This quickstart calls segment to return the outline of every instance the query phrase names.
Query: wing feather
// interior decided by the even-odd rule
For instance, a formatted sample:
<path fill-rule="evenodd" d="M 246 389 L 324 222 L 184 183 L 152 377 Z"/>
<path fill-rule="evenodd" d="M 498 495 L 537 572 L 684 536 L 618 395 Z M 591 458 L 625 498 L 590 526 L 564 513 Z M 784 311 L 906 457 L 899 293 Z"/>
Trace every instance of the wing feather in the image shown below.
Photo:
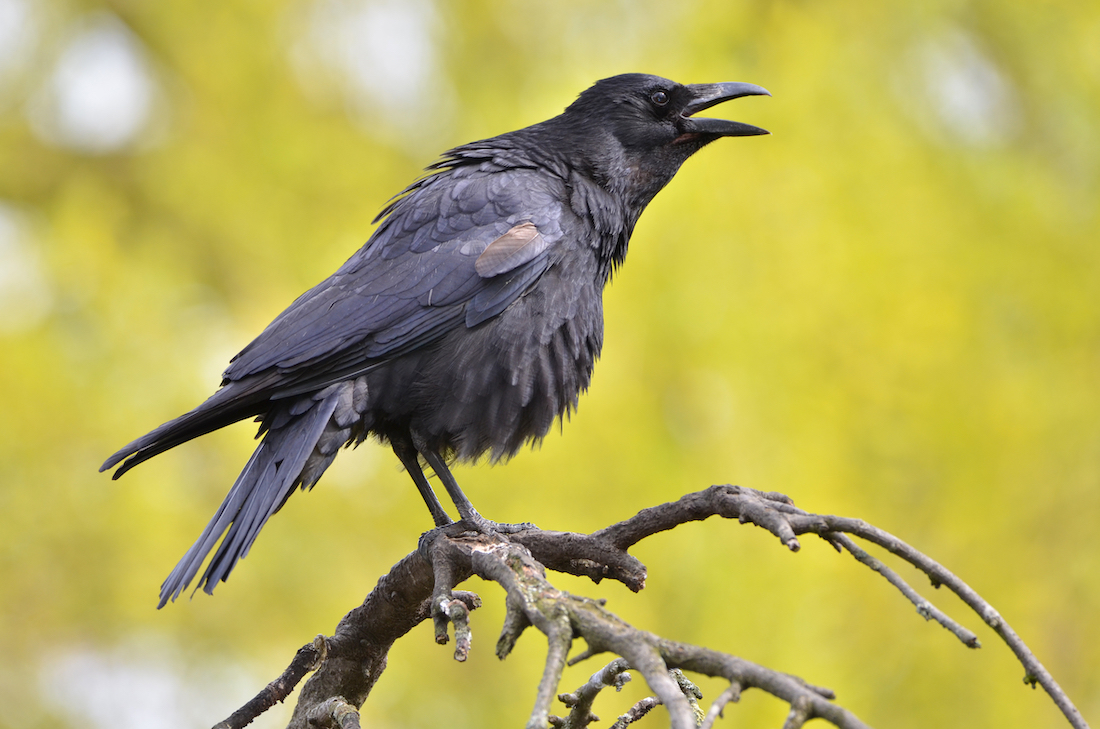
<path fill-rule="evenodd" d="M 563 218 L 571 215 L 563 182 L 540 171 L 525 169 L 482 171 L 465 168 L 441 171 L 411 187 L 407 194 L 393 203 L 372 238 L 334 274 L 301 296 L 233 360 L 224 375 L 226 383 L 277 369 L 276 397 L 324 386 L 433 341 L 455 326 L 473 327 L 498 315 L 537 281 L 552 263 L 554 246 L 563 236 Z"/>
<path fill-rule="evenodd" d="M 503 235 L 492 241 L 475 261 L 476 273 L 483 278 L 491 278 L 512 270 L 534 258 L 545 250 L 549 245 L 532 222 L 524 222 L 511 228 Z"/>

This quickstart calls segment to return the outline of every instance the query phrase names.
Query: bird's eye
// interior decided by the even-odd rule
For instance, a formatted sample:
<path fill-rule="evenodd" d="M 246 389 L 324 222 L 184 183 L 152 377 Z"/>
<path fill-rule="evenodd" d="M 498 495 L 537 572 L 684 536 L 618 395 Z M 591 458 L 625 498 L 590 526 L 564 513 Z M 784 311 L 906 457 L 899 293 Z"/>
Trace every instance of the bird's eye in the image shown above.
<path fill-rule="evenodd" d="M 668 94 L 664 91 L 658 90 L 651 95 L 651 99 L 653 103 L 659 106 L 663 106 L 667 104 L 669 100 Z"/>

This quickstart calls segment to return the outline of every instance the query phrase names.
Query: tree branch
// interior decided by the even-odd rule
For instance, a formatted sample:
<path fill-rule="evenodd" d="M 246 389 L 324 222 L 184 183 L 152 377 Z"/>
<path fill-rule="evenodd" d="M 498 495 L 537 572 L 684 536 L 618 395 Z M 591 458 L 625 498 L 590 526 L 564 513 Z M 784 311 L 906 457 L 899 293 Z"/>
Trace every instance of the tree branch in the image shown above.
<path fill-rule="evenodd" d="M 811 532 L 880 574 L 916 606 L 920 616 L 937 621 L 969 647 L 979 648 L 978 638 L 930 603 L 888 567 L 862 549 L 852 537 L 875 543 L 927 574 L 936 588 L 942 585 L 959 595 L 1009 645 L 1026 669 L 1026 682 L 1043 686 L 1075 729 L 1087 729 L 1087 724 L 1051 676 L 999 614 L 969 586 L 938 563 L 888 533 L 860 520 L 803 512 L 784 495 L 725 485 L 690 494 L 676 501 L 641 510 L 637 515 L 589 535 L 525 529 L 511 535 L 462 532 L 460 524 L 425 535 L 419 549 L 401 560 L 356 609 L 346 615 L 331 638 L 314 642 L 325 649 L 323 659 L 307 661 L 307 671 L 319 661 L 320 666 L 302 690 L 289 729 L 358 726 L 358 710 L 384 668 L 389 646 L 422 620 L 433 618 L 438 643 L 448 642 L 448 625 L 455 626 L 457 660 L 464 660 L 470 649 L 469 612 L 479 606 L 478 596 L 455 589 L 473 574 L 498 584 L 505 590 L 506 613 L 496 651 L 504 659 L 525 629 L 533 626 L 548 638 L 544 671 L 528 723 L 529 729 L 543 729 L 549 724 L 566 729 L 581 729 L 596 720 L 591 705 L 602 689 L 629 681 L 628 668 L 641 674 L 655 694 L 620 716 L 617 726 L 626 726 L 660 703 L 666 707 L 673 729 L 711 728 L 729 703 L 738 701 L 742 692 L 755 687 L 788 703 L 790 709 L 784 727 L 794 729 L 817 717 L 844 729 L 866 727 L 855 715 L 834 703 L 832 691 L 722 652 L 668 640 L 631 626 L 605 609 L 602 602 L 561 592 L 546 579 L 546 568 L 594 579 L 616 579 L 636 592 L 645 586 L 646 569 L 626 551 L 645 537 L 715 515 L 756 525 L 772 533 L 792 552 L 802 548 L 797 536 Z M 565 666 L 602 653 L 619 655 L 574 693 L 558 697 L 571 710 L 564 719 L 549 714 Z M 291 669 L 217 729 L 236 729 L 285 695 L 283 686 L 302 668 Z M 695 688 L 677 669 L 728 680 L 729 684 L 704 714 L 698 705 Z M 570 661 L 566 657 L 576 638 L 583 638 L 588 648 Z"/>
<path fill-rule="evenodd" d="M 299 649 L 291 663 L 281 676 L 271 683 L 255 697 L 225 720 L 216 725 L 213 729 L 240 729 L 246 726 L 277 703 L 284 701 L 306 674 L 317 669 L 324 661 L 327 651 L 324 635 L 318 635 L 313 641 Z"/>
<path fill-rule="evenodd" d="M 597 696 L 604 688 L 613 687 L 619 692 L 630 679 L 629 664 L 625 659 L 617 658 L 592 675 L 588 681 L 574 692 L 559 695 L 558 699 L 571 710 L 565 718 L 551 717 L 550 723 L 558 729 L 585 729 L 591 722 L 598 721 L 598 717 L 592 713 L 592 706 Z"/>
<path fill-rule="evenodd" d="M 891 534 L 860 520 L 833 516 L 806 515 L 805 523 L 796 518 L 792 525 L 797 533 L 813 532 L 829 540 L 837 533 L 851 534 L 883 547 L 926 574 L 935 588 L 946 587 L 957 595 L 995 631 L 1014 653 L 1025 669 L 1024 682 L 1032 686 L 1039 685 L 1045 690 L 1074 729 L 1088 729 L 1088 725 L 1078 710 L 1049 672 L 1000 614 L 969 585 L 938 563 Z M 918 612 L 928 618 L 922 610 L 922 605 L 932 606 L 925 601 L 918 605 Z M 980 647 L 975 636 L 970 647 Z"/>

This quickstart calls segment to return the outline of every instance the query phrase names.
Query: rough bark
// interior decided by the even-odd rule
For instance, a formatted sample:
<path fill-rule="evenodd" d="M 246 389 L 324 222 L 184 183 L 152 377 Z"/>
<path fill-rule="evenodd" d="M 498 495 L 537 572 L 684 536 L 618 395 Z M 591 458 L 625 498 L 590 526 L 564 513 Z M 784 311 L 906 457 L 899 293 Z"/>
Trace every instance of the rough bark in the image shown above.
<path fill-rule="evenodd" d="M 506 614 L 496 651 L 504 659 L 527 628 L 534 627 L 548 639 L 544 671 L 527 725 L 528 729 L 582 729 L 595 720 L 591 704 L 605 687 L 620 687 L 632 671 L 643 676 L 654 696 L 628 708 L 612 726 L 625 727 L 662 704 L 674 729 L 710 728 L 730 702 L 736 702 L 745 690 L 757 689 L 778 697 L 790 706 L 784 729 L 796 729 L 816 717 L 843 729 L 867 727 L 858 717 L 835 703 L 832 691 L 729 654 L 669 640 L 627 624 L 594 600 L 557 590 L 546 578 L 547 569 L 601 580 L 614 578 L 636 592 L 645 586 L 646 568 L 626 550 L 648 536 L 715 515 L 755 525 L 772 533 L 791 551 L 800 550 L 799 534 L 814 534 L 880 574 L 916 606 L 918 615 L 941 624 L 969 648 L 981 647 L 976 635 L 944 614 L 882 562 L 860 548 L 853 537 L 880 546 L 927 574 L 935 588 L 942 586 L 959 595 L 1012 649 L 1026 669 L 1026 682 L 1043 687 L 1075 729 L 1088 729 L 1082 717 L 1047 671 L 992 606 L 947 569 L 890 534 L 859 520 L 803 512 L 784 495 L 725 485 L 713 487 L 655 507 L 589 535 L 543 531 L 533 527 L 508 534 L 467 532 L 461 523 L 425 535 L 418 549 L 395 565 L 361 604 L 342 619 L 332 637 L 320 636 L 301 650 L 287 672 L 215 729 L 237 729 L 289 694 L 305 672 L 316 669 L 300 694 L 288 729 L 359 726 L 357 712 L 385 667 L 389 647 L 423 620 L 433 619 L 438 643 L 448 643 L 451 628 L 455 637 L 455 660 L 464 660 L 470 650 L 469 613 L 480 604 L 477 595 L 455 589 L 474 574 L 504 589 Z M 575 692 L 557 695 L 563 668 L 606 652 L 616 657 Z M 730 685 L 704 710 L 698 703 L 702 697 L 683 671 L 726 679 Z M 585 640 L 586 648 L 572 659 L 567 657 L 577 638 Z M 562 703 L 564 716 L 552 714 L 555 697 Z"/>

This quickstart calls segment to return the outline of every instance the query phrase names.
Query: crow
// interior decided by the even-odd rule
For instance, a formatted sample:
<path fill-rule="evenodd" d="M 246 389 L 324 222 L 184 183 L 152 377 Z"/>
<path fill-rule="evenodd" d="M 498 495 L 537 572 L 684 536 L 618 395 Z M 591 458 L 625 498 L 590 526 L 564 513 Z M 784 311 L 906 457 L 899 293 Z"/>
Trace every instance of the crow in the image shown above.
<path fill-rule="evenodd" d="M 481 532 L 506 529 L 480 515 L 460 489 L 446 464 L 489 454 L 493 462 L 513 456 L 524 443 L 539 443 L 555 420 L 571 414 L 587 387 L 603 340 L 602 291 L 626 255 L 629 239 L 643 210 L 692 154 L 720 137 L 768 134 L 758 126 L 695 115 L 719 102 L 769 92 L 747 82 L 683 85 L 653 75 L 625 74 L 598 81 L 556 117 L 528 127 L 451 149 L 381 210 L 370 240 L 332 275 L 299 297 L 229 363 L 219 389 L 198 407 L 123 447 L 102 465 L 101 472 L 122 463 L 113 477 L 168 449 L 243 419 L 256 418 L 262 440 L 208 525 L 161 586 L 159 608 L 179 596 L 217 546 L 197 586 L 209 594 L 249 550 L 262 527 L 298 487 L 311 490 L 342 446 L 358 445 L 370 435 L 388 443 L 413 480 L 438 527 L 453 523 L 428 483 L 420 458 L 437 474 L 465 525 Z"/>

